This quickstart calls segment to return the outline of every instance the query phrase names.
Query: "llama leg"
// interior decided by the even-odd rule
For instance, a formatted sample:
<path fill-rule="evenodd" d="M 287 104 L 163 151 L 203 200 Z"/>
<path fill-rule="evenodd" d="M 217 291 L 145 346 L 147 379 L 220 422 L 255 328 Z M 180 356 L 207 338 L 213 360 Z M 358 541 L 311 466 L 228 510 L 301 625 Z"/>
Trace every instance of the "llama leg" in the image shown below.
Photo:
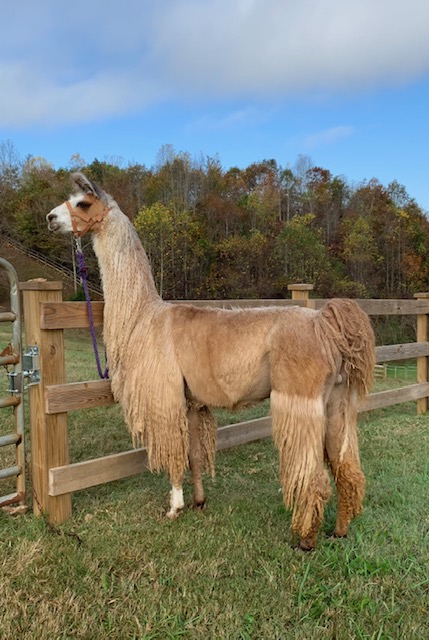
<path fill-rule="evenodd" d="M 324 468 L 320 468 L 318 472 L 313 475 L 308 499 L 303 501 L 305 503 L 298 506 L 297 515 L 297 523 L 292 522 L 292 528 L 299 534 L 300 538 L 298 548 L 304 551 L 312 551 L 316 545 L 318 535 L 323 519 L 325 505 L 328 501 L 331 495 L 331 489 L 328 474 Z M 300 510 L 304 510 L 311 511 L 311 518 L 309 527 L 304 524 L 300 524 L 299 517 Z"/>
<path fill-rule="evenodd" d="M 334 535 L 342 538 L 347 535 L 349 525 L 352 519 L 362 511 L 365 483 L 365 478 L 360 465 L 357 431 L 357 400 L 354 394 L 344 384 L 335 386 L 328 403 L 328 421 L 325 447 L 328 460 L 332 470 L 337 489 L 337 517 Z"/>
<path fill-rule="evenodd" d="M 216 446 L 216 421 L 208 408 L 188 399 L 187 420 L 189 439 L 188 456 L 191 469 L 194 492 L 193 508 L 204 509 L 206 499 L 202 481 L 202 475 L 205 468 L 214 476 L 214 462 Z M 184 501 L 182 483 L 182 476 L 177 474 L 172 478 L 172 489 L 170 493 L 170 508 L 166 516 L 172 520 L 179 516 L 184 507 Z"/>
<path fill-rule="evenodd" d="M 170 508 L 166 515 L 168 518 L 173 520 L 179 517 L 184 508 L 184 503 L 183 488 L 181 484 L 177 485 L 173 484 L 170 493 Z"/>
<path fill-rule="evenodd" d="M 283 490 L 283 498 L 286 506 L 293 509 L 292 528 L 300 537 L 300 549 L 311 550 L 315 546 L 319 529 L 323 519 L 324 506 L 331 494 L 329 478 L 324 466 L 323 453 L 324 449 L 325 421 L 324 405 L 322 397 L 310 398 L 295 394 L 293 395 L 272 391 L 271 396 L 271 407 L 273 422 L 273 438 L 280 455 L 280 479 Z"/>
<path fill-rule="evenodd" d="M 202 477 L 204 469 L 214 477 L 214 468 L 216 448 L 217 423 L 213 415 L 207 406 L 188 400 L 188 411 L 187 415 L 189 427 L 190 446 L 189 447 L 189 460 L 194 488 L 193 509 L 203 509 L 205 506 L 206 498 L 203 486 Z"/>
<path fill-rule="evenodd" d="M 189 451 L 189 461 L 191 470 L 194 494 L 193 499 L 193 509 L 204 509 L 206 500 L 202 479 L 202 475 L 204 466 L 204 456 L 200 439 L 200 425 L 201 417 L 199 411 L 193 408 L 188 410 L 188 417 L 190 444 Z"/>

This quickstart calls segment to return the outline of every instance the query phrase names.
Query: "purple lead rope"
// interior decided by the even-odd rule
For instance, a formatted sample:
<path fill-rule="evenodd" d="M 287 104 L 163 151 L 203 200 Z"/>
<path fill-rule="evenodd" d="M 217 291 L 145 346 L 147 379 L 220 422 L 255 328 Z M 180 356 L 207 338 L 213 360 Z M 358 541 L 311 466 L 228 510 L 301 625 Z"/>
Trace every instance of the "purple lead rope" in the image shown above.
<path fill-rule="evenodd" d="M 76 251 L 78 267 L 78 272 L 81 279 L 86 301 L 89 320 L 90 330 L 92 341 L 94 354 L 98 372 L 100 379 L 108 379 L 108 369 L 107 365 L 103 373 L 100 361 L 93 317 L 91 302 L 88 289 L 87 278 L 88 268 L 85 266 L 83 254 L 78 245 L 76 247 Z"/>

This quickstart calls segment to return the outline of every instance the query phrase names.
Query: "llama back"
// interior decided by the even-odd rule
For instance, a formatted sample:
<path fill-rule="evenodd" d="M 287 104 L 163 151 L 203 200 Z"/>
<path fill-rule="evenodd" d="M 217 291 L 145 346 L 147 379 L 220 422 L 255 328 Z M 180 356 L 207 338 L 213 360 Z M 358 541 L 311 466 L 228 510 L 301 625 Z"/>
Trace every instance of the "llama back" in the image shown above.
<path fill-rule="evenodd" d="M 320 310 L 320 327 L 331 336 L 343 359 L 343 363 L 349 387 L 357 393 L 359 399 L 363 399 L 369 392 L 373 383 L 375 360 L 375 337 L 369 317 L 359 306 L 355 301 L 348 299 L 332 299 Z"/>

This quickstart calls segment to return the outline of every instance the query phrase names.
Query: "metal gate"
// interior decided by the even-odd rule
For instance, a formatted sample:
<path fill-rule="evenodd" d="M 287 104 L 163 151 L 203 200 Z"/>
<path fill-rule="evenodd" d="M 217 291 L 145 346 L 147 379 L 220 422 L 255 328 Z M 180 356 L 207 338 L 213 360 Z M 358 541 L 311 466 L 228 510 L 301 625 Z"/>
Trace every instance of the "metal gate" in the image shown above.
<path fill-rule="evenodd" d="M 11 343 L 0 353 L 0 365 L 6 367 L 9 380 L 9 395 L 0 399 L 0 408 L 13 407 L 15 428 L 12 433 L 0 436 L 0 447 L 11 446 L 15 447 L 15 454 L 16 464 L 0 470 L 0 479 L 16 477 L 16 491 L 7 495 L 0 495 L 0 507 L 25 507 L 25 463 L 24 430 L 23 385 L 21 331 L 21 315 L 17 272 L 9 262 L 0 257 L 0 267 L 6 271 L 10 287 L 10 311 L 0 313 L 0 322 L 7 322 L 12 323 Z"/>

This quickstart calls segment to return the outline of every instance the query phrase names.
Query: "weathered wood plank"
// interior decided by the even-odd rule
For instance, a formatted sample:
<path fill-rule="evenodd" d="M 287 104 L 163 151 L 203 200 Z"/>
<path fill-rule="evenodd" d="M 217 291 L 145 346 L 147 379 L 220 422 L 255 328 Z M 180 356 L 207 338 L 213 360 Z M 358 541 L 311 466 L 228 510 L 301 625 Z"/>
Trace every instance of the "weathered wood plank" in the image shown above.
<path fill-rule="evenodd" d="M 131 476 L 144 471 L 148 468 L 146 449 L 138 449 L 87 461 L 50 469 L 49 474 L 49 494 L 55 496 L 80 490 L 115 480 Z M 217 436 L 217 449 L 221 450 L 271 436 L 271 417 L 266 417 L 219 428 Z"/>
<path fill-rule="evenodd" d="M 370 315 L 406 315 L 429 314 L 429 300 L 425 299 L 408 300 L 402 299 L 379 299 L 375 300 L 369 299 L 357 299 L 355 300 L 364 311 Z M 289 306 L 296 305 L 305 306 L 305 301 L 301 300 L 279 299 L 237 299 L 235 300 L 203 300 L 175 301 L 175 303 L 182 303 L 191 304 L 195 306 L 209 306 L 226 308 L 241 307 L 280 306 Z M 329 299 L 312 299 L 308 301 L 312 308 L 320 309 L 327 303 Z"/>
<path fill-rule="evenodd" d="M 231 309 L 236 308 L 248 308 L 261 307 L 278 306 L 282 307 L 297 306 L 306 306 L 304 300 L 278 299 L 233 299 L 231 300 L 181 300 L 169 301 L 173 304 L 185 304 L 200 307 L 207 307 Z"/>
<path fill-rule="evenodd" d="M 125 478 L 143 472 L 148 468 L 147 463 L 147 454 L 145 449 L 136 449 L 95 459 L 60 467 L 50 469 L 49 474 L 49 495 L 56 496 L 99 485 L 108 482 Z"/>
<path fill-rule="evenodd" d="M 416 342 L 414 343 L 401 344 L 376 347 L 376 362 L 381 363 L 425 356 L 429 356 L 429 342 Z"/>
<path fill-rule="evenodd" d="M 69 383 L 57 385 L 50 385 L 45 388 L 45 410 L 48 415 L 83 409 L 110 405 L 114 403 L 110 387 L 110 381 L 102 380 L 96 380 L 78 383 Z M 218 442 L 219 448 L 226 448 L 256 439 L 265 437 L 269 430 L 268 424 L 269 418 L 263 418 L 255 420 L 219 428 Z M 428 384 L 422 383 L 391 390 L 370 394 L 362 411 L 364 411 L 422 398 L 429 394 Z M 256 431 L 256 435 L 251 434 Z"/>
<path fill-rule="evenodd" d="M 41 328 L 46 329 L 73 328 L 87 328 L 89 324 L 86 302 L 62 302 L 58 303 L 41 303 Z M 412 300 L 376 300 L 360 299 L 356 301 L 368 315 L 412 315 L 429 313 L 429 301 L 424 299 Z M 173 304 L 189 304 L 200 307 L 209 307 L 230 309 L 235 308 L 249 308 L 265 306 L 276 306 L 287 307 L 295 305 L 305 306 L 305 300 L 275 299 L 238 299 L 236 300 L 206 300 L 172 301 Z M 95 326 L 102 326 L 104 302 L 92 302 L 92 306 Z M 317 309 L 323 307 L 328 300 L 324 299 L 311 299 L 308 304 Z"/>
<path fill-rule="evenodd" d="M 59 281 L 48 281 L 42 278 L 38 279 L 35 279 L 19 283 L 19 289 L 22 291 L 63 291 L 63 283 Z"/>
<path fill-rule="evenodd" d="M 22 292 L 26 338 L 27 344 L 39 346 L 40 369 L 41 379 L 39 384 L 29 385 L 28 394 L 31 438 L 33 510 L 36 516 L 46 512 L 51 523 L 61 523 L 71 516 L 71 496 L 63 495 L 58 498 L 49 496 L 49 469 L 57 466 L 68 465 L 69 459 L 67 413 L 46 415 L 44 408 L 44 390 L 46 386 L 65 383 L 64 331 L 56 330 L 45 333 L 39 326 L 41 304 L 60 302 L 62 297 L 62 283 L 37 282 L 21 283 L 20 288 Z"/>
<path fill-rule="evenodd" d="M 222 450 L 271 436 L 271 416 L 261 418 L 222 427 L 219 428 L 217 434 L 217 450 Z"/>
<path fill-rule="evenodd" d="M 369 315 L 404 315 L 429 314 L 429 301 L 424 299 L 415 300 L 389 299 L 384 300 L 382 299 L 355 299 L 355 302 Z M 311 301 L 316 309 L 320 309 L 329 299 L 313 299 Z"/>
<path fill-rule="evenodd" d="M 41 304 L 41 328 L 49 330 L 54 329 L 89 328 L 89 321 L 86 302 L 61 302 L 53 303 L 47 302 Z M 96 301 L 91 303 L 94 322 L 94 326 L 99 327 L 103 325 L 103 318 L 104 302 Z"/>
<path fill-rule="evenodd" d="M 55 329 L 88 328 L 89 324 L 86 302 L 59 302 L 57 303 L 42 303 L 41 308 L 41 327 L 48 330 Z M 280 306 L 284 307 L 293 306 L 305 306 L 305 301 L 293 301 L 289 299 L 256 300 L 251 299 L 246 300 L 212 300 L 170 301 L 174 304 L 190 304 L 199 307 L 209 307 L 230 309 L 233 308 L 248 308 L 266 306 Z M 91 303 L 93 313 L 94 323 L 96 327 L 102 326 L 103 322 L 104 301 L 96 301 Z"/>
<path fill-rule="evenodd" d="M 429 300 L 425 299 L 357 299 L 355 300 L 364 311 L 370 315 L 412 315 L 429 313 Z M 202 300 L 174 301 L 175 304 L 180 303 L 191 304 L 195 306 L 208 306 L 228 308 L 239 307 L 284 306 L 292 306 L 294 305 L 305 306 L 305 300 L 277 299 L 237 299 L 233 300 Z M 321 309 L 330 299 L 323 299 L 311 298 L 308 302 L 312 308 Z"/>
<path fill-rule="evenodd" d="M 50 385 L 45 387 L 45 411 L 48 415 L 101 406 L 107 406 L 114 403 L 113 396 L 111 390 L 111 384 L 109 380 L 93 380 L 84 382 L 57 384 L 59 385 Z"/>
<path fill-rule="evenodd" d="M 410 401 L 414 401 L 429 396 L 429 385 L 426 383 L 421 383 L 399 388 L 370 394 L 360 411 L 362 412 L 385 407 Z"/>
<path fill-rule="evenodd" d="M 424 342 L 429 340 L 429 315 L 419 315 L 417 318 L 417 341 Z M 417 383 L 427 383 L 429 379 L 429 363 L 427 357 L 419 357 L 417 360 Z M 419 415 L 427 412 L 428 408 L 428 398 L 424 397 L 417 401 L 417 412 Z M 427 300 L 427 294 L 419 293 L 421 294 L 414 294 L 424 300 Z"/>
<path fill-rule="evenodd" d="M 49 494 L 53 496 L 61 495 L 134 475 L 148 469 L 146 449 L 138 449 L 61 467 L 49 469 Z M 261 418 L 219 428 L 217 440 L 217 449 L 222 450 L 271 436 L 271 416 Z M 413 401 L 428 395 L 429 389 L 428 384 L 415 384 L 406 387 L 370 394 L 365 404 L 361 409 L 362 412 L 408 401 Z"/>
<path fill-rule="evenodd" d="M 413 315 L 425 313 L 429 313 L 429 300 L 422 299 L 418 300 L 371 300 L 364 298 L 360 298 L 355 300 L 362 309 L 369 315 Z M 284 307 L 295 305 L 305 306 L 305 301 L 301 300 L 278 299 L 260 300 L 246 299 L 248 300 L 180 300 L 174 301 L 174 304 L 184 303 L 202 307 L 223 307 L 227 309 L 234 307 L 260 307 L 279 306 Z M 308 301 L 313 308 L 319 309 L 325 305 L 329 299 L 319 298 L 312 298 Z"/>

